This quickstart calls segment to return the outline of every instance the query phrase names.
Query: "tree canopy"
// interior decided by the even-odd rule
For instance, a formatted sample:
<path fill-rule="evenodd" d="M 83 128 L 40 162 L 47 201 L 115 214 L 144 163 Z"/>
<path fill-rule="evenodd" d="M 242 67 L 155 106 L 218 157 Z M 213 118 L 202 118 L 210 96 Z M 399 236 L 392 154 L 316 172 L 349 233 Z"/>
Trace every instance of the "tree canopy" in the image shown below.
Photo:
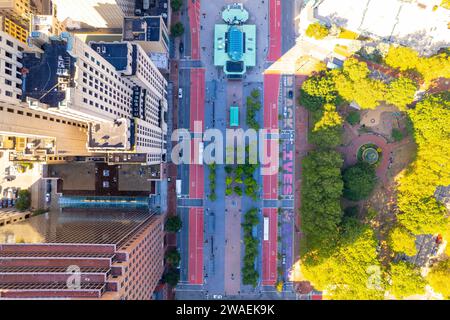
<path fill-rule="evenodd" d="M 442 77 L 443 78 L 450 78 L 450 56 L 446 53 L 441 53 L 428 57 L 422 57 L 414 50 L 410 48 L 401 46 L 396 47 L 392 46 L 385 58 L 386 64 L 401 71 L 415 71 L 419 73 L 428 86 L 434 79 Z"/>
<path fill-rule="evenodd" d="M 343 69 L 335 71 L 334 80 L 337 91 L 341 97 L 350 102 L 354 101 L 363 109 L 373 109 L 379 105 L 380 101 L 384 100 L 384 97 L 387 90 L 386 86 L 382 81 L 374 80 L 368 77 L 370 72 L 365 62 L 358 61 L 356 58 L 349 58 L 344 63 Z"/>
<path fill-rule="evenodd" d="M 389 83 L 385 99 L 387 103 L 397 106 L 400 110 L 404 111 L 406 110 L 406 106 L 413 102 L 415 94 L 418 88 L 417 84 L 412 80 L 408 78 L 404 77 L 399 77 Z"/>
<path fill-rule="evenodd" d="M 375 170 L 373 166 L 368 164 L 364 162 L 358 162 L 357 164 L 344 170 L 343 174 L 344 188 L 344 197 L 350 200 L 354 201 L 358 201 L 367 198 L 372 192 L 376 184 L 377 180 Z"/>
<path fill-rule="evenodd" d="M 181 258 L 179 251 L 177 249 L 173 249 L 169 251 L 167 251 L 166 255 L 166 259 L 169 264 L 175 267 L 176 267 L 179 265 Z"/>
<path fill-rule="evenodd" d="M 182 0 L 171 0 L 170 3 L 172 10 L 175 12 L 179 11 L 181 8 L 183 3 Z"/>
<path fill-rule="evenodd" d="M 324 38 L 329 35 L 329 31 L 327 27 L 317 22 L 309 25 L 305 32 L 308 37 L 314 38 L 319 40 Z"/>
<path fill-rule="evenodd" d="M 20 190 L 18 194 L 18 198 L 15 205 L 16 208 L 21 211 L 24 211 L 29 209 L 31 205 L 31 195 L 29 191 L 27 190 Z"/>
<path fill-rule="evenodd" d="M 340 103 L 334 80 L 333 75 L 330 71 L 325 71 L 308 78 L 302 85 L 299 101 L 304 107 L 311 111 L 316 111 L 321 109 L 323 105 L 327 103 L 335 105 Z"/>
<path fill-rule="evenodd" d="M 330 104 L 325 104 L 322 111 L 318 111 L 314 113 L 313 118 L 319 118 L 317 121 L 314 119 L 315 124 L 309 136 L 310 142 L 318 146 L 323 148 L 330 147 L 334 147 L 338 146 L 341 142 L 341 138 L 343 130 L 342 125 L 343 120 L 336 110 L 336 107 Z"/>
<path fill-rule="evenodd" d="M 341 167 L 343 163 L 342 157 L 338 152 L 332 151 L 313 151 L 303 159 L 303 179 L 301 192 L 302 202 L 301 210 L 303 230 L 305 234 L 308 248 L 316 248 L 326 246 L 332 238 L 336 237 L 343 213 L 340 206 L 340 198 L 342 195 L 343 184 L 341 174 Z"/>
<path fill-rule="evenodd" d="M 173 287 L 175 287 L 178 283 L 180 279 L 180 275 L 179 270 L 178 270 L 174 268 L 169 268 L 163 276 L 162 280 L 170 286 Z"/>
<path fill-rule="evenodd" d="M 360 223 L 355 219 L 350 218 L 346 220 L 341 237 L 337 241 L 337 245 L 330 256 L 317 262 L 312 252 L 302 259 L 301 269 L 303 274 L 313 285 L 317 289 L 325 292 L 326 297 L 330 299 L 343 299 L 347 300 L 368 299 L 383 299 L 385 285 L 377 255 L 376 248 L 377 244 L 373 230 L 368 226 Z"/>
<path fill-rule="evenodd" d="M 168 218 L 165 225 L 165 230 L 168 232 L 173 232 L 173 233 L 177 232 L 181 229 L 182 225 L 182 223 L 181 219 L 177 216 L 173 216 Z"/>
<path fill-rule="evenodd" d="M 171 26 L 170 32 L 171 30 L 171 35 L 176 38 L 176 37 L 180 37 L 184 32 L 184 27 L 182 23 L 180 22 L 178 22 L 174 24 Z"/>
<path fill-rule="evenodd" d="M 399 299 L 418 294 L 424 294 L 425 292 L 426 281 L 420 274 L 420 270 L 413 265 L 406 262 L 401 261 L 397 263 L 391 264 L 390 273 L 391 282 L 390 293 Z"/>
<path fill-rule="evenodd" d="M 433 266 L 427 276 L 427 280 L 434 290 L 442 294 L 445 299 L 450 299 L 450 258 L 447 257 L 447 259 L 440 261 Z"/>
<path fill-rule="evenodd" d="M 390 231 L 389 238 L 389 245 L 394 252 L 400 253 L 404 253 L 409 256 L 414 256 L 417 252 L 415 243 L 416 237 L 401 226 L 397 226 Z"/>
<path fill-rule="evenodd" d="M 398 191 L 398 206 L 401 213 L 398 217 L 401 224 L 414 234 L 438 233 L 448 227 L 447 212 L 443 204 L 439 203 L 434 196 L 437 187 L 450 185 L 450 127 L 448 123 L 450 116 L 450 94 L 430 95 L 416 105 L 414 109 L 407 110 L 412 123 L 414 133 L 413 135 L 418 147 L 416 158 L 399 182 Z"/>

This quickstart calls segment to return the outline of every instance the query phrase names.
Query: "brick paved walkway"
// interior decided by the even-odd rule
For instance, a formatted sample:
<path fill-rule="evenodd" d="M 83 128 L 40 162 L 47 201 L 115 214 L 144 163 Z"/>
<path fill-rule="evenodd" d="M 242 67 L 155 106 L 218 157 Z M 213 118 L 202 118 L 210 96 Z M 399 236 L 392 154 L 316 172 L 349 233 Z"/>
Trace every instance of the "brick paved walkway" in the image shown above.
<path fill-rule="evenodd" d="M 382 149 L 382 156 L 380 164 L 376 167 L 376 173 L 381 182 L 386 185 L 388 183 L 387 170 L 389 165 L 393 158 L 393 151 L 397 148 L 410 142 L 409 137 L 399 142 L 393 143 L 388 143 L 386 139 L 378 134 L 370 133 L 360 135 L 347 124 L 344 124 L 346 128 L 352 136 L 351 142 L 347 146 L 336 148 L 339 152 L 343 153 L 345 166 L 350 166 L 357 163 L 357 153 L 359 148 L 363 145 L 373 143 Z"/>

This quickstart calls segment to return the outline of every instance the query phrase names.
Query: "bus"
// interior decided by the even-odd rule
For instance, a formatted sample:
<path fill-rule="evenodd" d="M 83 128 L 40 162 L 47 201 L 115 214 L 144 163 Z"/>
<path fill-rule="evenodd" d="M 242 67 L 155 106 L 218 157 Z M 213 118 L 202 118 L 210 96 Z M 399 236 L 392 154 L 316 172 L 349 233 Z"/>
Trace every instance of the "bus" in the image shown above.
<path fill-rule="evenodd" d="M 177 197 L 180 197 L 181 195 L 181 182 L 183 182 L 179 179 L 177 179 L 176 182 L 176 191 Z"/>
<path fill-rule="evenodd" d="M 203 142 L 200 142 L 199 145 L 199 153 L 198 164 L 203 164 L 203 156 L 204 146 Z"/>
<path fill-rule="evenodd" d="M 269 217 L 264 217 L 264 241 L 268 241 L 269 239 Z"/>

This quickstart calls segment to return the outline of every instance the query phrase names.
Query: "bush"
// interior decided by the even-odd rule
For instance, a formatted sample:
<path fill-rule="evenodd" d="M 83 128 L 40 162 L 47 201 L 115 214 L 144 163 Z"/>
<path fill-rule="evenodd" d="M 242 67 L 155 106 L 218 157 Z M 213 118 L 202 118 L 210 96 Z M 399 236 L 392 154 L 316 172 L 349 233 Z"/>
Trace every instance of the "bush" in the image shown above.
<path fill-rule="evenodd" d="M 325 38 L 327 35 L 328 37 L 329 32 L 328 28 L 321 24 L 317 22 L 309 25 L 306 31 L 306 35 L 309 37 L 314 38 L 318 40 Z"/>
<path fill-rule="evenodd" d="M 171 0 L 171 7 L 174 12 L 176 12 L 180 10 L 182 6 L 182 0 Z"/>
<path fill-rule="evenodd" d="M 24 211 L 29 209 L 31 205 L 31 195 L 29 191 L 27 190 L 20 190 L 18 196 L 18 198 L 15 205 L 16 208 L 21 211 Z"/>
<path fill-rule="evenodd" d="M 392 137 L 394 140 L 395 141 L 399 141 L 403 140 L 404 136 L 402 132 L 398 129 L 394 128 L 393 130 L 392 128 Z"/>
<path fill-rule="evenodd" d="M 180 262 L 181 258 L 179 251 L 177 249 L 173 249 L 171 250 L 166 252 L 166 260 L 170 265 L 174 267 L 178 267 Z"/>
<path fill-rule="evenodd" d="M 168 218 L 165 225 L 165 230 L 168 232 L 176 233 L 177 232 L 182 228 L 182 223 L 181 219 L 177 216 L 173 216 Z"/>
<path fill-rule="evenodd" d="M 364 162 L 358 162 L 356 165 L 348 168 L 343 172 L 344 190 L 344 197 L 350 200 L 354 201 L 358 201 L 367 198 L 372 192 L 375 187 L 377 180 L 375 171 L 374 167 Z"/>
<path fill-rule="evenodd" d="M 235 194 L 239 195 L 237 196 L 242 196 L 243 194 L 242 188 L 238 186 L 235 186 L 234 189 Z"/>
<path fill-rule="evenodd" d="M 171 26 L 171 35 L 176 38 L 176 37 L 180 37 L 184 32 L 184 27 L 182 23 L 181 22 L 177 22 Z"/>
<path fill-rule="evenodd" d="M 347 122 L 352 126 L 360 123 L 360 113 L 356 111 L 350 111 L 346 119 Z"/>

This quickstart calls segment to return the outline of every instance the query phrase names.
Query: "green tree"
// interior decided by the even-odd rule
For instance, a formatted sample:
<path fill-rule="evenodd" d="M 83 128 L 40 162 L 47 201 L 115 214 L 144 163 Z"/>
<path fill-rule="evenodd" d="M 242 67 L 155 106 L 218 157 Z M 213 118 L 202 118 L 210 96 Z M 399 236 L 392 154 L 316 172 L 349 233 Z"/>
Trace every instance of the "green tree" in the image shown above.
<path fill-rule="evenodd" d="M 349 58 L 344 63 L 343 69 L 340 71 L 336 70 L 334 74 L 334 79 L 337 91 L 341 97 L 349 102 L 355 102 L 363 109 L 374 109 L 379 105 L 380 101 L 384 100 L 385 93 L 387 89 L 385 84 L 379 80 L 374 80 L 368 77 L 370 72 L 366 63 L 361 62 L 354 58 Z"/>
<path fill-rule="evenodd" d="M 342 157 L 338 152 L 332 151 L 312 151 L 303 159 L 303 176 L 301 192 L 302 205 L 301 206 L 302 226 L 305 236 L 307 245 L 310 249 L 323 247 L 328 243 L 332 242 L 338 232 L 338 227 L 342 218 L 342 212 L 340 204 L 340 199 L 342 195 L 343 183 L 341 173 L 341 167 L 343 163 Z"/>
<path fill-rule="evenodd" d="M 306 30 L 306 35 L 309 37 L 314 38 L 319 40 L 324 38 L 329 35 L 329 31 L 327 27 L 317 22 L 315 23 L 310 24 Z"/>
<path fill-rule="evenodd" d="M 450 77 L 450 56 L 446 52 L 437 54 L 430 57 L 420 57 L 417 52 L 410 48 L 400 46 L 398 47 L 391 47 L 385 59 L 386 64 L 401 71 L 411 71 L 418 72 L 422 77 L 426 85 L 431 84 L 432 80 L 439 78 L 446 78 Z"/>
<path fill-rule="evenodd" d="M 260 98 L 260 91 L 258 89 L 254 89 L 253 91 L 252 89 L 251 96 L 252 98 L 256 100 Z"/>
<path fill-rule="evenodd" d="M 322 112 L 316 112 L 315 117 L 319 116 L 320 120 L 316 121 L 314 127 L 310 133 L 309 138 L 311 143 L 324 148 L 331 147 L 335 147 L 341 143 L 342 129 L 342 119 L 336 110 L 334 106 L 330 104 L 325 104 Z"/>
<path fill-rule="evenodd" d="M 420 62 L 417 66 L 417 70 L 423 77 L 424 81 L 427 85 L 431 84 L 434 79 L 441 78 L 450 78 L 450 57 L 447 53 L 438 54 L 430 57 L 423 57 Z"/>
<path fill-rule="evenodd" d="M 209 199 L 212 201 L 216 201 L 217 199 L 217 194 L 215 193 L 215 189 L 212 189 L 210 195 L 209 194 Z"/>
<path fill-rule="evenodd" d="M 401 214 L 397 217 L 401 224 L 414 234 L 443 233 L 448 226 L 447 210 L 443 204 L 437 201 L 434 195 L 437 187 L 450 185 L 450 138 L 450 127 L 447 122 L 450 117 L 450 93 L 430 95 L 416 105 L 414 109 L 409 109 L 408 113 L 413 127 L 413 136 L 418 147 L 415 160 L 399 181 L 397 203 Z"/>
<path fill-rule="evenodd" d="M 242 225 L 244 232 L 244 240 L 245 250 L 243 262 L 242 277 L 243 284 L 248 285 L 257 286 L 259 275 L 255 268 L 255 262 L 258 252 L 258 248 L 259 242 L 257 238 L 253 238 L 252 232 L 252 228 L 259 224 L 258 211 L 256 208 L 252 208 L 245 213 L 244 218 L 244 222 Z"/>
<path fill-rule="evenodd" d="M 231 187 L 227 187 L 225 190 L 225 195 L 227 196 L 231 196 L 233 193 L 233 189 Z"/>
<path fill-rule="evenodd" d="M 418 88 L 417 84 L 412 80 L 405 77 L 400 77 L 394 80 L 389 83 L 385 99 L 387 103 L 392 104 L 396 106 L 401 110 L 405 111 L 407 106 L 413 102 L 415 94 Z"/>
<path fill-rule="evenodd" d="M 226 186 L 230 186 L 233 182 L 233 178 L 231 176 L 227 176 L 225 182 L 226 182 Z"/>
<path fill-rule="evenodd" d="M 176 12 L 180 10 L 182 6 L 182 0 L 171 0 L 170 5 L 171 3 L 171 7 L 174 12 Z"/>
<path fill-rule="evenodd" d="M 181 258 L 179 251 L 177 249 L 173 249 L 166 252 L 166 260 L 170 265 L 174 267 L 178 267 L 180 262 Z"/>
<path fill-rule="evenodd" d="M 27 190 L 20 190 L 18 194 L 18 198 L 15 205 L 16 208 L 21 211 L 25 211 L 29 209 L 31 205 L 31 195 L 29 191 Z"/>
<path fill-rule="evenodd" d="M 397 226 L 390 231 L 389 237 L 388 241 L 389 245 L 394 252 L 403 253 L 409 256 L 413 256 L 417 254 L 415 242 L 416 237 L 409 232 L 401 226 Z"/>
<path fill-rule="evenodd" d="M 368 164 L 364 162 L 358 162 L 357 164 L 344 170 L 343 174 L 344 188 L 344 197 L 350 200 L 354 201 L 358 201 L 367 198 L 372 192 L 376 184 L 377 180 L 375 170 L 373 166 Z"/>
<path fill-rule="evenodd" d="M 301 270 L 304 277 L 318 290 L 325 291 L 327 299 L 348 300 L 364 300 L 383 299 L 386 285 L 377 256 L 376 248 L 377 244 L 376 238 L 373 231 L 369 226 L 362 224 L 353 218 L 348 218 L 342 228 L 343 232 L 338 236 L 333 244 L 334 246 L 327 256 L 321 255 L 313 251 L 305 255 L 301 261 Z"/>
<path fill-rule="evenodd" d="M 356 111 L 350 111 L 347 117 L 346 116 L 346 121 L 352 126 L 360 123 L 360 113 Z"/>
<path fill-rule="evenodd" d="M 429 283 L 437 293 L 438 292 L 441 293 L 445 299 L 450 299 L 450 258 L 447 257 L 445 260 L 440 261 L 433 266 L 427 276 L 427 279 Z"/>
<path fill-rule="evenodd" d="M 409 296 L 419 294 L 424 294 L 425 290 L 426 282 L 420 274 L 420 270 L 416 268 L 412 264 L 405 262 L 400 262 L 391 264 L 390 272 L 391 282 L 390 293 L 394 295 L 397 299 L 403 299 Z"/>
<path fill-rule="evenodd" d="M 172 216 L 167 219 L 165 226 L 165 230 L 168 232 L 174 233 L 178 232 L 181 228 L 182 227 L 182 223 L 181 219 L 177 216 Z"/>
<path fill-rule="evenodd" d="M 171 26 L 171 35 L 176 38 L 176 37 L 180 37 L 184 32 L 184 27 L 182 23 L 181 22 L 177 22 Z"/>
<path fill-rule="evenodd" d="M 234 193 L 238 195 L 238 196 L 242 196 L 243 194 L 242 188 L 239 186 L 235 186 L 234 189 Z"/>
<path fill-rule="evenodd" d="M 386 54 L 385 60 L 386 64 L 387 64 L 393 68 L 399 69 L 401 71 L 405 71 L 409 69 L 415 69 L 419 63 L 420 59 L 418 53 L 412 49 L 407 47 L 400 46 L 396 47 L 392 46 L 389 50 L 387 56 Z"/>
<path fill-rule="evenodd" d="M 233 171 L 233 167 L 230 165 L 226 165 L 224 168 L 226 173 L 229 174 L 231 174 Z"/>
<path fill-rule="evenodd" d="M 306 108 L 311 111 L 316 111 L 321 110 L 322 106 L 327 103 L 336 105 L 340 103 L 340 99 L 337 92 L 335 83 L 332 72 L 328 71 L 329 72 L 322 72 L 314 76 L 308 78 L 302 85 L 299 97 L 299 103 Z"/>
<path fill-rule="evenodd" d="M 169 268 L 164 275 L 162 280 L 170 286 L 172 287 L 176 287 L 180 279 L 180 277 L 179 270 L 178 270 L 174 268 Z"/>

